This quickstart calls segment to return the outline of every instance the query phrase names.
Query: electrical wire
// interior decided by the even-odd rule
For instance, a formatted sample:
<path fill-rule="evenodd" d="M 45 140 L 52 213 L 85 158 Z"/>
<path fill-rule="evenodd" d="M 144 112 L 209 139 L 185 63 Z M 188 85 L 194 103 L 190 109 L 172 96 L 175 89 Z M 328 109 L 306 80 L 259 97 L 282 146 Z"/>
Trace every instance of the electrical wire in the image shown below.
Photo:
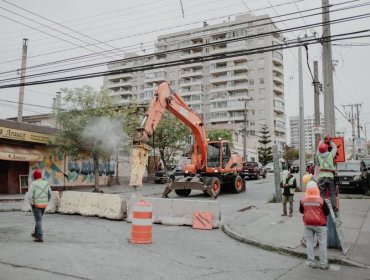
<path fill-rule="evenodd" d="M 298 30 L 307 27 L 305 26 L 292 27 L 294 28 L 285 29 L 277 31 L 273 31 L 259 34 L 246 36 L 224 40 L 220 40 L 220 41 L 197 45 L 197 47 L 201 48 L 209 46 L 213 46 L 226 43 L 248 39 L 262 37 L 267 36 L 284 33 L 289 31 Z M 90 68 L 104 65 L 107 63 L 116 63 L 120 62 L 133 60 L 135 59 L 149 57 L 153 57 L 153 53 L 149 55 L 143 56 L 130 58 L 116 61 L 106 62 L 99 63 L 64 69 L 25 76 L 27 78 L 39 77 L 46 75 L 57 74 Z M 356 19 L 361 19 L 365 17 L 369 17 L 370 13 L 366 13 L 360 15 L 343 18 L 331 21 L 331 24 L 341 23 Z M 154 55 L 161 55 L 181 51 L 185 51 L 190 50 L 194 48 L 194 46 L 184 48 L 162 52 L 155 53 Z M 19 80 L 19 76 L 15 78 L 11 78 L 5 79 L 0 80 L 0 83 L 13 81 L 15 80 Z M 312 26 L 319 26 L 323 23 L 316 23 L 310 25 Z"/>
<path fill-rule="evenodd" d="M 129 73 L 168 67 L 183 65 L 192 63 L 209 61 L 248 55 L 273 51 L 274 51 L 301 46 L 303 43 L 308 45 L 321 43 L 316 40 L 308 40 L 304 41 L 280 44 L 263 48 L 258 48 L 250 50 L 235 51 L 226 53 L 185 59 L 163 63 L 160 63 L 143 66 L 138 66 L 130 68 L 124 69 L 96 72 L 85 74 L 55 78 L 22 83 L 0 85 L 0 88 L 7 88 L 53 83 L 67 81 L 77 80 L 100 77 L 125 73 Z M 361 33 L 370 32 L 370 29 L 354 32 L 339 34 L 331 36 L 331 38 L 325 36 L 323 39 L 330 41 L 365 38 L 370 38 L 370 35 L 360 35 L 347 37 L 343 38 L 343 36 L 347 36 Z"/>
<path fill-rule="evenodd" d="M 105 41 L 106 42 L 110 42 L 125 39 L 127 39 L 143 35 L 147 35 L 154 32 L 165 31 L 176 28 L 200 23 L 199 21 L 183 25 L 171 27 L 172 28 L 165 28 L 148 32 L 136 34 L 131 36 L 127 36 L 122 38 L 118 38 Z M 39 55 L 35 56 L 31 56 L 28 58 L 33 58 L 35 57 L 42 56 L 50 54 L 54 54 L 75 49 L 77 48 L 70 48 L 70 49 L 53 52 L 46 53 Z M 259 19 L 250 21 L 247 23 L 252 23 L 260 21 L 268 20 L 272 20 L 277 17 L 266 17 Z M 343 2 L 333 5 L 331 6 L 334 6 L 346 4 L 353 2 L 357 2 L 360 0 L 353 0 L 349 1 Z M 294 13 L 289 13 L 282 15 L 276 16 L 279 17 L 283 17 L 299 13 L 297 12 L 292 12 Z M 220 17 L 218 17 L 207 19 L 207 21 L 209 21 L 224 18 L 224 16 Z M 0 64 L 14 62 L 14 61 L 18 61 L 21 59 L 18 59 L 14 60 L 7 61 L 0 63 Z M 317 8 L 316 8 L 305 10 L 305 12 L 310 11 L 321 9 L 321 7 Z M 281 6 L 284 5 L 291 4 L 294 2 L 290 2 L 286 3 L 282 3 Z M 230 15 L 228 16 L 234 16 L 242 14 L 243 13 L 239 13 Z M 313 14 L 306 17 L 318 15 L 322 13 L 317 13 L 319 14 Z M 340 11 L 343 9 L 336 9 L 338 10 L 333 10 L 332 12 Z M 255 10 L 260 10 L 270 8 L 268 7 L 264 7 L 266 8 L 257 9 Z M 297 18 L 286 19 L 285 21 L 297 19 Z M 344 9 L 352 8 L 356 8 L 358 6 L 354 6 L 350 7 Z M 95 44 L 90 44 L 88 45 L 84 45 L 87 46 L 93 45 Z M 267 25 L 265 24 L 261 24 L 260 26 Z M 278 21 L 274 23 L 279 23 L 279 21 Z M 266 24 L 271 24 L 271 22 L 270 22 Z"/>

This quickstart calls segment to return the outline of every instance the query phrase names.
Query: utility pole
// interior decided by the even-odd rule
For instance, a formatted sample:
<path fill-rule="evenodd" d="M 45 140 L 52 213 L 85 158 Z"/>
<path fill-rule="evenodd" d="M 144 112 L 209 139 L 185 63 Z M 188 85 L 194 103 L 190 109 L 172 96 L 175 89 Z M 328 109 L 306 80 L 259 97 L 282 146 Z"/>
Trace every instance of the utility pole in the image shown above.
<path fill-rule="evenodd" d="M 314 109 L 315 125 L 316 127 L 320 127 L 321 126 L 320 119 L 320 102 L 319 98 L 320 90 L 320 85 L 318 73 L 318 61 L 314 61 Z M 316 133 L 315 136 L 314 155 L 316 152 L 318 147 L 318 143 L 320 139 L 320 134 Z M 317 164 L 316 161 L 315 164 Z"/>
<path fill-rule="evenodd" d="M 355 104 L 356 110 L 357 123 L 358 139 L 360 139 L 360 127 L 359 116 L 360 112 L 359 111 L 359 107 L 361 107 L 361 104 Z"/>
<path fill-rule="evenodd" d="M 18 111 L 17 122 L 22 122 L 23 107 L 24 101 L 24 87 L 25 79 L 26 67 L 27 55 L 28 39 L 24 38 L 23 40 L 22 55 L 22 60 L 20 72 L 21 76 L 20 83 L 21 81 L 21 85 L 19 89 L 19 96 Z"/>
<path fill-rule="evenodd" d="M 330 21 L 329 0 L 322 0 L 322 10 L 323 32 L 322 36 L 324 37 L 322 45 L 323 45 L 322 57 L 323 71 L 323 80 L 324 88 L 323 86 L 324 98 L 324 111 L 325 127 L 326 133 L 331 135 L 335 135 L 335 120 L 334 101 L 333 78 L 333 66 L 332 61 L 331 38 Z"/>
<path fill-rule="evenodd" d="M 306 164 L 305 161 L 305 136 L 304 115 L 304 110 L 303 89 L 303 84 L 302 63 L 302 48 L 300 45 L 298 48 L 298 54 L 299 86 L 299 120 L 300 130 L 299 128 L 300 134 L 299 156 L 300 162 L 300 178 L 299 182 L 302 182 L 303 177 Z M 304 185 L 300 186 L 301 190 L 303 190 L 303 186 Z M 300 39 L 298 36 L 298 41 L 300 41 Z"/>
<path fill-rule="evenodd" d="M 352 155 L 352 159 L 356 159 L 355 142 L 355 129 L 354 114 L 353 110 L 354 106 L 354 104 L 349 104 L 347 105 L 343 105 L 344 110 L 347 107 L 351 107 L 351 112 L 349 116 L 350 121 L 352 126 L 352 151 L 353 149 Z"/>
<path fill-rule="evenodd" d="M 243 157 L 246 162 L 247 160 L 247 125 L 247 102 L 253 99 L 251 98 L 239 98 L 238 100 L 240 101 L 244 101 L 244 127 L 243 144 Z"/>

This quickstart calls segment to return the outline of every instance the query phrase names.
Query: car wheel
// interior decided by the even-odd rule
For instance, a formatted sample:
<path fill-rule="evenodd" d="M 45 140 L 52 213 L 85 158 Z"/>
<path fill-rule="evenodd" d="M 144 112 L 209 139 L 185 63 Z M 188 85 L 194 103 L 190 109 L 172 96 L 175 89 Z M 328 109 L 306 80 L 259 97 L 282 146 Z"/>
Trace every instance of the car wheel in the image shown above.
<path fill-rule="evenodd" d="M 259 176 L 260 177 L 258 172 L 256 175 L 256 180 L 259 180 Z"/>
<path fill-rule="evenodd" d="M 267 175 L 266 172 L 263 174 L 263 178 L 265 179 Z"/>

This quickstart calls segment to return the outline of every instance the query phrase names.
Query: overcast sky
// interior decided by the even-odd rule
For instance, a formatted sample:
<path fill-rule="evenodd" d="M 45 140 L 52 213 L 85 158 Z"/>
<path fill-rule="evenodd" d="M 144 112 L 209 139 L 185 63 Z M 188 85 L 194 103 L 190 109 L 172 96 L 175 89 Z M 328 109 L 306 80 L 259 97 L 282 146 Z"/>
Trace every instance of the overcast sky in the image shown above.
<path fill-rule="evenodd" d="M 21 65 L 22 39 L 29 38 L 27 67 L 31 67 L 26 74 L 33 74 L 117 59 L 121 58 L 124 52 L 136 52 L 140 54 L 147 54 L 153 51 L 153 43 L 159 35 L 202 26 L 203 21 L 214 24 L 233 19 L 237 14 L 250 12 L 255 15 L 269 14 L 276 21 L 279 28 L 283 29 L 320 22 L 321 15 L 301 18 L 294 20 L 286 20 L 292 17 L 298 17 L 320 12 L 320 10 L 306 11 L 321 6 L 321 0 L 166 0 L 137 0 L 133 1 L 111 0 L 100 1 L 82 0 L 0 0 L 0 80 L 16 77 L 17 71 Z M 370 136 L 370 108 L 368 83 L 370 75 L 370 38 L 336 41 L 332 48 L 335 65 L 334 80 L 334 94 L 335 104 L 341 112 L 350 111 L 348 106 L 345 110 L 342 105 L 361 103 L 360 120 L 363 126 L 369 121 L 367 132 Z M 88 84 L 98 89 L 102 84 L 103 78 L 30 86 L 25 89 L 25 103 L 46 107 L 24 106 L 24 115 L 30 115 L 51 112 L 52 99 L 60 88 L 67 87 L 71 88 Z M 286 115 L 291 116 L 298 115 L 298 49 L 284 50 Z M 370 1 L 331 0 L 329 4 L 337 4 L 332 9 L 349 8 L 342 11 L 331 12 L 331 20 L 370 13 Z M 18 88 L 0 89 L 0 118 L 17 117 L 17 104 L 11 102 L 18 102 Z M 362 19 L 331 25 L 332 35 L 370 29 L 370 18 L 366 16 Z M 306 60 L 306 54 L 303 49 L 305 115 L 313 115 L 313 90 Z M 315 31 L 319 38 L 322 33 L 322 27 L 313 27 L 304 31 L 283 33 L 287 40 L 307 35 L 311 37 Z M 321 74 L 321 46 L 309 46 L 309 62 L 313 68 L 313 61 L 318 60 Z M 336 109 L 336 130 L 345 130 L 348 136 L 352 131 L 348 122 Z M 89 71 L 105 71 L 106 67 L 84 70 L 77 73 L 85 73 Z M 283 17 L 276 17 L 299 11 L 302 13 Z M 108 53 L 113 47 L 121 50 L 115 53 Z M 0 81 L 0 85 L 14 83 L 11 81 Z M 78 57 L 79 59 L 69 60 L 62 63 L 60 61 Z M 38 66 L 45 63 L 50 63 L 42 68 Z M 359 8 L 353 8 L 354 5 L 364 5 Z M 359 35 L 370 35 L 369 31 Z M 39 77 L 38 80 L 51 77 Z M 69 74 L 63 73 L 58 78 Z"/>

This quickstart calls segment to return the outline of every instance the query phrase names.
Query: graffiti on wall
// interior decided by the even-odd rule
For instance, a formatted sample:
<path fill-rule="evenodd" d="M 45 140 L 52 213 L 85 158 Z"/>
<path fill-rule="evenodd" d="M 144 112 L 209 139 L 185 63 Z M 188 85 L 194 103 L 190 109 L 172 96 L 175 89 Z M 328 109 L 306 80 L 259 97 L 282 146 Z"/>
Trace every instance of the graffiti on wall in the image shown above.
<path fill-rule="evenodd" d="M 68 184 L 76 184 L 80 185 L 93 184 L 95 183 L 94 169 L 93 158 L 79 160 L 75 160 L 71 158 L 67 158 L 67 176 Z M 99 161 L 99 184 L 106 184 L 109 176 L 115 175 L 116 171 L 115 169 L 116 165 L 116 161 Z"/>
<path fill-rule="evenodd" d="M 55 186 L 64 186 L 64 177 L 65 175 L 63 171 L 64 162 L 64 158 L 62 153 L 49 150 L 44 151 L 45 157 L 44 161 L 31 162 L 30 167 L 30 174 L 29 178 L 32 178 L 33 171 L 36 169 L 41 169 L 43 174 L 44 179 L 48 181 L 50 185 Z"/>
<path fill-rule="evenodd" d="M 43 174 L 44 179 L 48 181 L 51 186 L 65 186 L 91 185 L 95 184 L 94 168 L 93 159 L 91 158 L 76 160 L 67 156 L 66 159 L 62 153 L 51 148 L 46 148 L 41 150 L 45 156 L 43 161 L 33 162 L 30 163 L 29 176 L 32 182 L 32 175 L 35 169 L 41 169 Z M 104 185 L 108 183 L 108 178 L 116 174 L 116 161 L 99 161 L 99 184 Z"/>

